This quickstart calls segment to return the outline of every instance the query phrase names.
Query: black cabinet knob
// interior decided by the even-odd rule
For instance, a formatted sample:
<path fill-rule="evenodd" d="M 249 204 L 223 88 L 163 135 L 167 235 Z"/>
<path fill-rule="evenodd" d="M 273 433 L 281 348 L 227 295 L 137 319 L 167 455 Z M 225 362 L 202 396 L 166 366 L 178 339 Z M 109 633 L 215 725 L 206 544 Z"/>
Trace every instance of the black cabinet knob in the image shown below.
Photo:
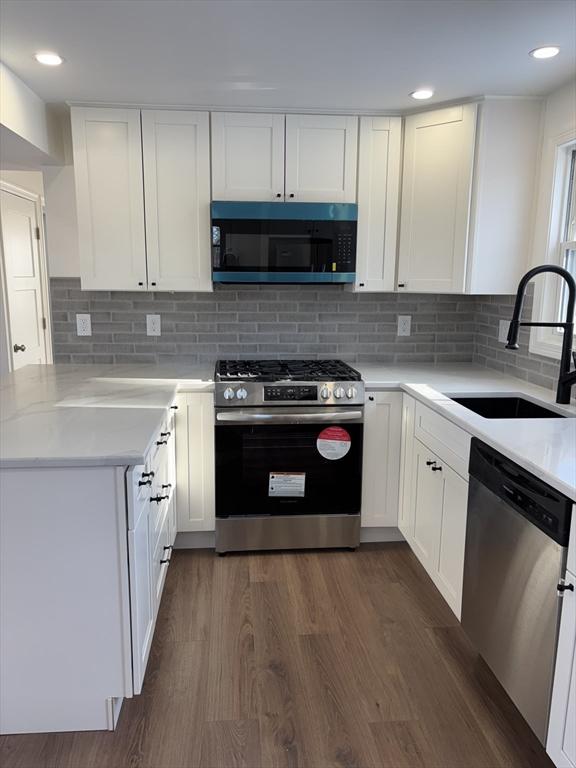
<path fill-rule="evenodd" d="M 398 287 L 402 288 L 405 287 L 405 283 L 398 283 Z"/>
<path fill-rule="evenodd" d="M 155 286 L 154 287 L 158 284 L 155 282 L 151 282 L 151 286 Z"/>
<path fill-rule="evenodd" d="M 281 193 L 277 193 L 276 196 L 276 198 L 280 198 L 282 197 Z"/>
<path fill-rule="evenodd" d="M 290 193 L 289 196 L 290 198 L 294 198 L 295 196 L 295 194 L 294 193 Z"/>
<path fill-rule="evenodd" d="M 142 282 L 138 282 L 138 286 L 142 286 L 145 284 Z"/>
<path fill-rule="evenodd" d="M 373 402 L 374 400 L 374 396 L 369 396 L 369 401 Z"/>
<path fill-rule="evenodd" d="M 364 287 L 365 285 L 362 281 L 360 284 L 359 282 L 359 287 Z"/>
<path fill-rule="evenodd" d="M 15 353 L 22 351 L 22 352 L 26 350 L 26 346 L 23 344 L 14 344 L 13 349 Z"/>
<path fill-rule="evenodd" d="M 574 591 L 574 585 L 570 583 L 560 583 L 557 588 L 558 592 L 562 593 L 565 591 Z"/>

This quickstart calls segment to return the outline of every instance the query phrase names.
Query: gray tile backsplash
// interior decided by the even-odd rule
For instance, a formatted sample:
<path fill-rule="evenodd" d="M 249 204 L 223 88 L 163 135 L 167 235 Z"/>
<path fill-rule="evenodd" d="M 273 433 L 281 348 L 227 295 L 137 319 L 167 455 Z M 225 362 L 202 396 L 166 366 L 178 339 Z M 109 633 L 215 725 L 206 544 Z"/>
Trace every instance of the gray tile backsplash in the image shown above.
<path fill-rule="evenodd" d="M 220 286 L 212 293 L 157 293 L 81 291 L 78 279 L 52 278 L 51 283 L 55 362 L 152 363 L 178 360 L 182 362 L 208 362 L 220 357 L 258 358 L 273 357 L 336 357 L 352 362 L 441 362 L 472 361 L 474 351 L 475 297 L 442 295 L 376 294 L 354 294 L 338 286 Z M 77 337 L 75 327 L 76 312 L 92 313 L 92 337 Z M 146 336 L 146 313 L 161 313 L 162 334 L 159 338 Z M 412 314 L 412 333 L 410 337 L 397 337 L 397 314 Z"/>
<path fill-rule="evenodd" d="M 218 286 L 213 293 L 160 293 L 81 291 L 79 279 L 52 278 L 51 288 L 55 362 L 117 363 L 210 362 L 222 357 L 243 358 L 337 357 L 350 362 L 475 362 L 550 388 L 555 386 L 558 365 L 555 361 L 528 353 L 528 330 L 521 331 L 519 352 L 506 351 L 498 339 L 499 320 L 511 318 L 514 297 L 405 294 L 354 294 L 338 286 Z M 77 337 L 75 326 L 76 312 L 89 312 L 92 317 L 92 337 Z M 146 336 L 146 313 L 161 314 L 162 334 L 159 338 Z M 411 314 L 412 332 L 410 337 L 397 337 L 397 314 Z M 524 313 L 529 316 L 531 300 L 528 296 Z"/>

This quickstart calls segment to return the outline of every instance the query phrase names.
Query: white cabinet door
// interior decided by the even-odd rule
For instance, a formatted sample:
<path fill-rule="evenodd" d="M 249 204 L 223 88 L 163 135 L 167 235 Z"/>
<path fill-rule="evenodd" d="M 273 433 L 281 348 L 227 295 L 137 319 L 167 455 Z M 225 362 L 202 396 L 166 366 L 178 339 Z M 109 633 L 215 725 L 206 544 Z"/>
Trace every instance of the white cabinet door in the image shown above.
<path fill-rule="evenodd" d="M 215 526 L 215 498 L 214 475 L 215 470 L 214 447 L 214 406 L 212 393 L 190 393 L 177 396 L 178 409 L 176 413 L 177 503 L 178 531 L 212 531 Z"/>
<path fill-rule="evenodd" d="M 441 473 L 431 470 L 440 460 L 427 448 L 415 438 L 413 459 L 414 509 L 413 535 L 411 545 L 413 550 L 429 574 L 433 579 L 437 568 L 442 515 L 443 491 L 442 479 L 437 476 Z"/>
<path fill-rule="evenodd" d="M 134 467 L 128 474 L 127 481 L 129 512 L 128 519 L 133 521 L 134 527 L 128 530 L 128 550 L 130 585 L 130 601 L 132 636 L 132 659 L 134 694 L 140 694 L 142 686 L 153 635 L 155 620 L 155 610 L 153 593 L 152 558 L 152 541 L 151 537 L 148 493 L 142 495 L 141 501 L 129 491 L 138 485 L 138 480 L 145 467 Z"/>
<path fill-rule="evenodd" d="M 214 200 L 232 200 L 259 201 L 284 200 L 284 115 L 272 114 L 249 114 L 212 112 L 211 117 L 212 137 L 212 196 Z"/>
<path fill-rule="evenodd" d="M 395 287 L 395 279 L 400 177 L 402 119 L 398 117 L 360 117 L 360 128 L 358 176 L 358 206 L 357 261 L 355 290 L 368 292 L 393 291 Z"/>
<path fill-rule="evenodd" d="M 205 112 L 161 110 L 143 110 L 142 115 L 142 142 L 146 223 L 146 243 L 149 287 L 155 290 L 212 291 L 210 237 L 210 165 L 209 114 Z"/>
<path fill-rule="evenodd" d="M 135 109 L 75 108 L 71 110 L 73 153 L 76 193 L 81 280 L 83 289 L 145 290 L 147 277 L 145 243 L 140 111 Z"/>
<path fill-rule="evenodd" d="M 549 755 L 558 768 L 576 768 L 576 592 L 567 590 L 563 594 L 561 619 L 548 733 L 546 749 Z M 576 588 L 576 576 L 567 570 L 565 580 Z"/>
<path fill-rule="evenodd" d="M 315 115 L 286 115 L 286 167 L 285 171 L 286 199 L 301 202 L 356 202 L 357 137 L 358 131 L 358 117 Z"/>
<path fill-rule="evenodd" d="M 415 412 L 416 400 L 405 393 L 402 400 L 402 444 L 400 478 L 399 518 L 398 527 L 406 539 L 410 543 L 413 537 L 414 511 L 413 465 Z"/>
<path fill-rule="evenodd" d="M 396 526 L 398 522 L 398 506 L 400 467 L 402 402 L 402 393 L 373 392 L 369 394 L 366 401 L 364 430 L 361 523 L 362 527 L 373 527 Z"/>
<path fill-rule="evenodd" d="M 461 613 L 462 592 L 467 512 L 468 483 L 443 462 L 437 465 L 442 467 L 442 471 L 435 474 L 442 476 L 443 485 L 442 514 L 437 565 L 437 586 L 459 620 Z"/>
<path fill-rule="evenodd" d="M 398 277 L 398 289 L 413 292 L 465 292 L 466 264 L 477 107 L 473 103 L 410 116 L 405 121 L 404 162 Z"/>

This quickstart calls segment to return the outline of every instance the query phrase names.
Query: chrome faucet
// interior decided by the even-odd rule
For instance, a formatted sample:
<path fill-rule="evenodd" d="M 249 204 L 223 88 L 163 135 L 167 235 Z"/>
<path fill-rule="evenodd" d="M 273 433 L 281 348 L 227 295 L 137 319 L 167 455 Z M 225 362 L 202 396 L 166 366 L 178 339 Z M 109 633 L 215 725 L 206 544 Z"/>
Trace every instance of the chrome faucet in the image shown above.
<path fill-rule="evenodd" d="M 571 371 L 571 356 L 576 361 L 576 356 L 572 352 L 574 327 L 574 311 L 576 299 L 576 283 L 572 275 L 565 269 L 555 265 L 542 265 L 529 270 L 521 279 L 518 288 L 512 319 L 510 323 L 507 339 L 506 349 L 518 349 L 518 335 L 520 326 L 539 327 L 558 327 L 564 330 L 559 374 L 557 386 L 556 402 L 562 404 L 570 404 L 571 387 L 576 384 L 576 371 Z M 526 287 L 530 280 L 537 275 L 548 272 L 558 274 L 566 281 L 568 288 L 568 297 L 565 322 L 520 322 Z"/>

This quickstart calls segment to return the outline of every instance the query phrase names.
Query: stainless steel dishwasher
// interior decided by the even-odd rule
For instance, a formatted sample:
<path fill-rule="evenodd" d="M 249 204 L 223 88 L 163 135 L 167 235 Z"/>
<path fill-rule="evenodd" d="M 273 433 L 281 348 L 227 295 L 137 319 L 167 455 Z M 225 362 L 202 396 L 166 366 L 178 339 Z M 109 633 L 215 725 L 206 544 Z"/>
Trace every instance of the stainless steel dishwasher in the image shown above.
<path fill-rule="evenodd" d="M 546 739 L 562 594 L 566 587 L 564 580 L 572 501 L 474 437 L 470 457 L 470 479 L 465 556 L 462 616 L 462 625 L 472 643 L 494 673 L 527 722 L 544 745 Z"/>

